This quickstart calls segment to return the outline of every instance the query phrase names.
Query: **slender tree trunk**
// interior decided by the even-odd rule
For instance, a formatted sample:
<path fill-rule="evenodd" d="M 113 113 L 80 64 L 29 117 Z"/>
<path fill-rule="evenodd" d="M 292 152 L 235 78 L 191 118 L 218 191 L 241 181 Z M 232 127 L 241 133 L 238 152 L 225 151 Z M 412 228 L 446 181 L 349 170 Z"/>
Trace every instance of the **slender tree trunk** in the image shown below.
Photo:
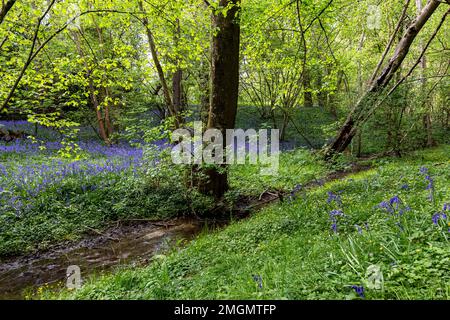
<path fill-rule="evenodd" d="M 426 133 L 426 147 L 430 147 L 434 145 L 433 134 L 431 115 L 430 111 L 431 105 L 428 100 L 425 94 L 427 85 L 426 74 L 427 63 L 426 59 L 426 55 L 424 54 L 420 62 L 421 70 L 421 74 L 422 98 L 426 99 L 424 106 L 426 110 L 423 118 L 423 122 Z M 422 0 L 416 0 L 416 7 L 419 15 L 422 10 Z M 421 43 L 421 50 L 425 49 L 423 43 Z"/>
<path fill-rule="evenodd" d="M 358 70 L 357 68 L 358 89 L 358 95 L 360 96 L 363 92 L 364 84 L 363 86 L 362 71 L 362 67 L 361 60 L 362 59 L 358 58 L 357 64 Z M 363 128 L 362 126 L 357 130 L 356 137 L 356 157 L 360 157 L 361 156 L 362 144 Z M 365 33 L 363 30 L 360 40 L 358 48 L 358 52 L 361 52 L 363 48 L 365 39 L 366 38 Z"/>
<path fill-rule="evenodd" d="M 0 112 L 6 109 L 14 94 L 18 86 L 26 71 L 31 64 L 35 57 L 49 40 L 49 38 L 43 43 L 35 50 L 36 46 L 38 43 L 38 37 L 41 24 L 44 18 L 54 5 L 57 0 L 51 0 L 43 14 L 39 17 L 34 31 L 32 42 L 28 55 L 27 59 L 24 64 L 21 70 L 9 92 L 6 98 L 3 102 L 0 108 Z M 6 6 L 2 7 L 2 11 L 6 10 L 5 11 L 2 20 L 3 20 L 7 13 L 11 8 L 14 3 L 10 7 L 7 11 Z"/>
<path fill-rule="evenodd" d="M 90 74 L 88 75 L 89 79 L 89 90 L 92 104 L 96 114 L 99 131 L 100 136 L 101 136 L 105 143 L 109 145 L 110 141 L 107 133 L 105 129 L 105 126 L 103 117 L 101 112 L 100 109 L 97 97 L 96 97 L 94 85 Z"/>
<path fill-rule="evenodd" d="M 400 67 L 406 56 L 410 47 L 417 35 L 428 20 L 436 10 L 441 3 L 436 0 L 431 0 L 422 11 L 410 25 L 403 36 L 388 64 L 381 74 L 361 98 L 349 114 L 338 135 L 328 148 L 326 154 L 326 158 L 330 158 L 335 153 L 343 152 L 351 142 L 357 131 L 358 127 L 364 123 L 367 119 L 367 115 L 371 113 L 372 109 L 382 92 L 388 85 L 396 72 Z"/>
<path fill-rule="evenodd" d="M 87 73 L 86 76 L 88 80 L 88 88 L 92 106 L 96 116 L 99 134 L 101 138 L 105 143 L 109 145 L 111 143 L 109 137 L 109 130 L 105 126 L 105 120 L 102 114 L 96 91 L 92 77 L 92 71 L 89 66 L 86 60 L 84 60 L 84 64 Z M 74 31 L 73 36 L 79 55 L 83 58 L 85 58 L 85 54 L 81 45 L 81 42 L 79 38 L 78 33 Z M 107 118 L 109 123 L 109 113 Z"/>
<path fill-rule="evenodd" d="M 303 77 L 302 81 L 303 85 L 304 107 L 309 107 L 307 108 L 313 107 L 313 99 L 311 89 L 311 81 L 310 72 L 305 65 L 305 69 L 303 72 Z"/>
<path fill-rule="evenodd" d="M 110 138 L 113 133 L 113 130 L 111 122 L 109 100 L 110 96 L 108 87 L 102 85 L 103 96 L 102 100 L 104 104 L 103 108 L 104 112 L 103 113 L 103 117 L 99 123 L 103 129 L 105 133 L 107 140 L 104 139 L 107 144 L 110 144 Z M 103 30 L 97 23 L 97 22 L 94 16 L 92 19 L 97 31 L 98 39 L 100 46 L 100 58 L 102 61 L 105 57 L 104 49 L 104 43 Z M 100 116 L 102 115 L 100 109 Z"/>
<path fill-rule="evenodd" d="M 110 108 L 109 103 L 106 103 L 104 107 L 104 112 L 105 124 L 108 137 L 109 139 L 113 133 L 113 126 L 111 120 L 110 112 Z M 105 98 L 110 97 L 109 91 L 108 88 L 105 88 Z"/>
<path fill-rule="evenodd" d="M 326 108 L 327 106 L 327 97 L 322 87 L 323 85 L 323 72 L 321 71 L 319 71 L 317 75 L 316 82 L 316 86 L 318 91 L 317 98 L 318 103 L 319 107 Z"/>
<path fill-rule="evenodd" d="M 15 0 L 8 0 L 7 2 L 3 4 L 1 9 L 0 12 L 0 24 L 2 23 L 5 17 L 11 9 L 15 3 L 17 1 Z"/>
<path fill-rule="evenodd" d="M 179 127 L 180 123 L 181 123 L 179 115 L 177 114 L 173 104 L 172 98 L 169 89 L 161 64 L 159 60 L 157 51 L 156 46 L 153 35 L 149 26 L 148 18 L 145 15 L 142 19 L 142 22 L 145 28 L 148 42 L 153 61 L 155 65 L 162 88 L 165 102 L 167 106 L 169 112 L 171 116 L 175 117 L 176 127 Z M 139 7 L 142 12 L 146 12 L 144 10 L 142 1 L 139 1 Z"/>
<path fill-rule="evenodd" d="M 222 132 L 224 139 L 226 136 L 226 129 L 230 129 L 234 128 L 237 110 L 239 77 L 239 57 L 240 35 L 240 27 L 238 19 L 238 14 L 240 10 L 240 0 L 219 0 L 219 6 L 230 8 L 225 17 L 222 13 L 212 14 L 212 29 L 218 31 L 213 34 L 211 52 L 211 101 L 207 128 L 213 128 L 218 129 Z M 206 169 L 204 173 L 208 178 L 206 182 L 200 186 L 200 191 L 207 194 L 211 194 L 218 198 L 222 197 L 224 193 L 228 190 L 227 171 L 216 168 Z"/>
<path fill-rule="evenodd" d="M 175 60 L 175 64 L 177 68 L 173 75 L 172 80 L 172 93 L 174 109 L 177 114 L 179 115 L 183 108 L 183 95 L 182 82 L 183 72 L 180 66 L 180 59 L 177 57 Z M 179 19 L 177 17 L 176 22 L 177 28 L 175 33 L 174 40 L 175 46 L 179 46 L 179 40 L 181 32 Z"/>
<path fill-rule="evenodd" d="M 330 112 L 334 119 L 336 120 L 338 119 L 338 115 L 337 111 L 338 103 L 336 96 L 336 93 L 339 92 L 341 87 L 343 78 L 345 73 L 341 70 L 339 70 L 337 76 L 336 84 L 336 88 L 335 91 L 331 92 L 328 97 L 328 103 Z"/>
<path fill-rule="evenodd" d="M 289 123 L 289 118 L 288 113 L 287 111 L 283 111 L 283 119 L 280 130 L 280 139 L 281 141 L 285 141 L 286 139 L 286 133 L 287 127 Z"/>

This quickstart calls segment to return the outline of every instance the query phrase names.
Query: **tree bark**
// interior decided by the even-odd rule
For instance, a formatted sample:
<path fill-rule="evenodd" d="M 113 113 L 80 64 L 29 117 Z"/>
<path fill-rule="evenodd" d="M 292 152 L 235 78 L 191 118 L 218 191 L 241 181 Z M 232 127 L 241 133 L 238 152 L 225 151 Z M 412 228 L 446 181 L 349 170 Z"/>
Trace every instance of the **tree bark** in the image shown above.
<path fill-rule="evenodd" d="M 38 19 L 34 32 L 31 46 L 28 55 L 27 59 L 24 64 L 8 94 L 6 98 L 3 102 L 0 108 L 0 112 L 6 109 L 14 94 L 18 86 L 26 71 L 35 57 L 41 50 L 45 45 L 51 39 L 58 33 L 63 29 L 60 29 L 56 32 L 39 46 L 35 52 L 35 48 L 38 43 L 38 37 L 41 25 L 44 18 L 55 4 L 56 0 L 51 0 L 43 14 Z M 3 19 L 7 12 L 5 11 Z M 2 12 L 4 9 L 2 7 Z"/>
<path fill-rule="evenodd" d="M 88 84 L 89 96 L 91 100 L 92 108 L 95 113 L 97 121 L 99 135 L 104 142 L 108 145 L 112 144 L 109 138 L 109 131 L 108 127 L 109 123 L 109 116 L 105 109 L 107 122 L 107 126 L 105 128 L 105 120 L 103 116 L 100 108 L 100 104 L 97 97 L 96 93 L 96 89 L 92 77 L 92 70 L 85 59 L 85 54 L 82 48 L 78 33 L 74 31 L 73 34 L 73 39 L 76 45 L 79 55 L 84 59 L 84 63 L 86 70 L 86 77 L 88 80 Z M 79 33 L 82 34 L 82 30 L 80 28 Z"/>
<path fill-rule="evenodd" d="M 425 110 L 426 108 L 425 114 L 423 118 L 423 123 L 426 133 L 426 147 L 430 147 L 434 145 L 433 135 L 433 131 L 431 117 L 430 109 L 431 107 L 429 102 L 425 94 L 427 85 L 426 75 L 427 61 L 425 53 L 420 61 L 421 71 L 422 98 L 425 99 L 424 104 Z M 416 8 L 419 15 L 422 10 L 422 0 L 416 0 Z M 421 50 L 424 51 L 424 45 L 425 44 L 421 43 Z"/>
<path fill-rule="evenodd" d="M 304 106 L 308 108 L 313 107 L 313 99 L 311 89 L 311 82 L 310 73 L 306 66 L 305 65 L 305 69 L 303 72 L 303 76 L 302 80 L 303 86 Z"/>
<path fill-rule="evenodd" d="M 183 95 L 182 82 L 183 72 L 180 66 L 180 59 L 176 56 L 175 63 L 177 68 L 173 75 L 172 80 L 172 93 L 174 109 L 177 114 L 180 114 L 183 108 Z M 177 17 L 176 22 L 176 29 L 174 39 L 175 46 L 179 46 L 179 40 L 181 32 L 179 19 Z"/>
<path fill-rule="evenodd" d="M 162 67 L 158 57 L 158 52 L 157 54 L 156 46 L 153 35 L 149 26 L 148 18 L 144 16 L 142 19 L 142 22 L 145 28 L 148 42 L 153 61 L 155 65 L 162 88 L 165 102 L 171 116 L 175 117 L 176 127 L 179 127 L 180 123 L 180 119 L 178 115 L 175 110 L 172 99 Z M 139 6 L 141 11 L 144 12 L 143 4 L 142 1 L 139 1 Z"/>
<path fill-rule="evenodd" d="M 349 114 L 340 131 L 336 138 L 328 147 L 325 158 L 329 159 L 333 154 L 343 152 L 351 142 L 356 133 L 359 126 L 367 120 L 367 116 L 372 110 L 381 93 L 387 86 L 398 69 L 399 69 L 407 54 L 409 49 L 417 35 L 428 20 L 436 10 L 441 3 L 436 0 L 431 0 L 411 24 L 407 29 L 397 46 L 395 51 L 388 64 L 379 77 L 374 82 L 361 98 Z"/>
<path fill-rule="evenodd" d="M 221 130 L 224 139 L 226 136 L 226 129 L 234 129 L 237 110 L 239 78 L 239 57 L 240 35 L 240 27 L 238 19 L 238 14 L 240 10 L 240 0 L 219 0 L 219 6 L 230 8 L 227 12 L 225 17 L 221 12 L 212 14 L 212 29 L 217 31 L 213 32 L 211 52 L 211 100 L 207 128 L 213 128 Z M 227 171 L 214 167 L 204 171 L 204 173 L 207 177 L 207 181 L 199 187 L 201 192 L 212 195 L 217 198 L 221 198 L 228 189 Z"/>
<path fill-rule="evenodd" d="M 14 5 L 16 1 L 17 0 L 8 0 L 2 7 L 0 11 L 0 24 L 1 24 L 8 13 Z"/>
<path fill-rule="evenodd" d="M 211 86 L 210 79 L 210 65 L 208 61 L 208 63 L 204 62 L 201 66 L 199 73 L 199 77 L 200 101 L 200 118 L 204 125 L 206 125 L 208 121 L 209 112 L 210 106 L 210 84 Z"/>

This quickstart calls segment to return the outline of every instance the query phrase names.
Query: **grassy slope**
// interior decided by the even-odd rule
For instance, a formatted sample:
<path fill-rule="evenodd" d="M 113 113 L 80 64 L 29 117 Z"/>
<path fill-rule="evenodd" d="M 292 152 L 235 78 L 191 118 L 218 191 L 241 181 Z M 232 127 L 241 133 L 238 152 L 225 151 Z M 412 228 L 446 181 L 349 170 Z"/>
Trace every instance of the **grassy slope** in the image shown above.
<path fill-rule="evenodd" d="M 221 231 L 201 236 L 185 248 L 176 250 L 166 256 L 159 256 L 146 268 L 120 270 L 114 274 L 91 278 L 80 291 L 72 292 L 64 291 L 57 295 L 47 292 L 42 298 L 149 299 L 170 299 L 174 298 L 205 299 L 286 299 L 343 299 L 356 297 L 351 285 L 362 285 L 366 287 L 365 298 L 411 299 L 430 298 L 450 299 L 450 278 L 449 221 L 440 221 L 438 227 L 432 223 L 432 215 L 442 209 L 444 202 L 450 202 L 450 176 L 449 145 L 437 149 L 421 151 L 406 158 L 378 161 L 375 168 L 326 185 L 298 196 L 294 201 L 270 206 L 247 220 L 234 223 Z M 337 235 L 330 228 L 329 211 L 338 208 L 337 202 L 327 203 L 327 191 L 340 192 L 345 218 L 339 217 Z M 380 266 L 383 273 L 384 283 L 382 290 L 368 289 L 366 281 L 366 269 L 373 264 Z M 398 210 L 392 215 L 376 207 L 381 201 L 390 199 L 397 194 L 403 202 L 398 209 L 408 206 L 412 209 L 397 217 Z M 434 201 L 428 201 L 427 183 L 418 169 L 424 165 L 428 167 L 435 186 Z M 253 279 L 253 275 L 260 275 L 263 281 L 261 289 Z M 355 225 L 363 227 L 361 235 Z M 402 188 L 406 183 L 409 188 Z"/>

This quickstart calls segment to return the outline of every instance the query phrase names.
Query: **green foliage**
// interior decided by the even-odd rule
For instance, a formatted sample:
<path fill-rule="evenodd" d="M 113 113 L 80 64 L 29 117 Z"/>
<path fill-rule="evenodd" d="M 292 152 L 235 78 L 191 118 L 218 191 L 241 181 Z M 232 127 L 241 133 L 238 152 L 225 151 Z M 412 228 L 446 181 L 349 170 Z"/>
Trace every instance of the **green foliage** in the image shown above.
<path fill-rule="evenodd" d="M 183 249 L 176 249 L 168 255 L 155 260 L 146 268 L 121 270 L 111 275 L 106 275 L 92 279 L 80 290 L 73 292 L 63 291 L 56 295 L 47 292 L 43 298 L 96 299 L 184 299 L 357 299 L 351 285 L 364 285 L 366 299 L 449 299 L 449 239 L 447 221 L 442 221 L 439 227 L 433 224 L 432 217 L 450 197 L 450 190 L 447 183 L 449 177 L 448 147 L 420 152 L 401 160 L 378 161 L 375 168 L 297 195 L 294 201 L 273 205 L 247 220 L 234 223 L 219 232 L 202 236 Z M 340 195 L 344 214 L 338 222 L 338 232 L 334 233 L 330 227 L 329 211 L 340 205 L 336 202 L 327 202 L 327 191 Z M 402 215 L 390 214 L 378 207 L 379 203 L 396 195 L 402 200 L 401 206 L 411 207 Z M 420 166 L 426 166 L 435 180 L 436 198 L 434 203 L 427 199 L 426 183 L 419 171 Z M 256 274 L 263 278 L 262 290 L 252 278 Z M 380 271 L 382 276 L 375 281 L 373 275 Z M 408 189 L 401 187 L 408 183 Z"/>
<path fill-rule="evenodd" d="M 174 167 L 168 168 L 156 166 L 145 166 L 139 169 L 130 168 L 122 172 L 106 171 L 93 175 L 86 174 L 69 175 L 59 182 L 54 183 L 42 190 L 34 197 L 22 203 L 24 210 L 19 215 L 11 209 L 0 208 L 0 256 L 26 253 L 38 249 L 46 249 L 63 240 L 77 240 L 93 229 L 103 229 L 113 222 L 137 218 L 142 218 L 160 220 L 185 215 L 205 215 L 213 205 L 211 199 L 203 196 L 194 190 L 188 189 L 179 177 L 181 170 L 173 171 Z M 27 158 L 8 156 L 10 161 L 14 160 L 16 166 L 22 164 L 51 164 L 46 156 L 37 156 Z M 93 164 L 104 165 L 104 160 L 94 159 L 87 155 L 84 161 L 89 161 Z"/>

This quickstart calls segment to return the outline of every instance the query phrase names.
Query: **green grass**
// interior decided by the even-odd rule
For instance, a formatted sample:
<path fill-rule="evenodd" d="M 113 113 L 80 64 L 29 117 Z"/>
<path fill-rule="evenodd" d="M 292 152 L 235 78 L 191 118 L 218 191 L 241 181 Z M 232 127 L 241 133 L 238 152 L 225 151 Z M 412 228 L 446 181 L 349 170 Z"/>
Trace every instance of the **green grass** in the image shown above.
<path fill-rule="evenodd" d="M 223 230 L 201 236 L 184 248 L 178 248 L 165 255 L 158 255 L 148 267 L 119 270 L 112 274 L 99 276 L 88 279 L 82 289 L 76 291 L 44 292 L 41 298 L 76 299 L 353 299 L 358 298 L 351 285 L 364 285 L 366 299 L 450 299 L 450 279 L 449 220 L 440 220 L 438 225 L 433 224 L 432 215 L 442 210 L 444 203 L 450 203 L 450 146 L 417 152 L 401 159 L 386 159 L 373 162 L 375 168 L 297 195 L 297 199 L 268 207 L 246 220 L 235 222 Z M 337 202 L 327 203 L 328 191 L 339 193 L 345 217 L 338 217 L 338 234 L 331 230 L 329 211 L 340 208 Z M 374 264 L 381 269 L 384 281 L 378 289 L 371 288 L 366 272 Z M 398 195 L 403 202 L 393 215 L 377 207 L 379 203 Z M 428 199 L 429 193 L 425 176 L 419 173 L 420 166 L 426 166 L 434 182 L 433 202 Z M 262 289 L 253 279 L 254 274 L 262 277 Z M 407 206 L 411 209 L 398 216 L 399 210 Z M 362 228 L 361 235 L 355 225 Z M 407 183 L 408 188 L 402 188 Z"/>
<path fill-rule="evenodd" d="M 147 167 L 141 167 L 135 173 L 132 168 L 121 172 L 103 172 L 95 175 L 83 174 L 69 175 L 59 182 L 53 182 L 45 187 L 34 197 L 29 197 L 23 187 L 15 186 L 15 182 L 0 178 L 1 185 L 15 196 L 21 196 L 22 207 L 19 213 L 6 204 L 0 203 L 0 257 L 28 253 L 38 249 L 47 249 L 61 241 L 77 241 L 94 229 L 101 231 L 114 221 L 133 218 L 163 219 L 186 215 L 205 215 L 213 205 L 213 199 L 208 199 L 186 188 L 187 183 L 179 177 L 184 175 L 170 167 L 158 173 L 159 179 L 146 173 Z M 267 189 L 282 189 L 287 190 L 299 183 L 303 183 L 315 177 L 324 175 L 327 170 L 324 165 L 316 160 L 308 151 L 299 149 L 282 155 L 281 154 L 279 176 L 261 176 L 259 165 L 244 165 L 232 166 L 230 172 L 231 194 L 257 195 Z M 28 154 L 5 153 L 0 159 L 6 170 L 11 172 L 18 171 L 20 167 L 48 165 L 52 167 L 53 161 L 68 164 L 72 161 L 54 156 L 39 154 Z M 107 157 L 87 155 L 86 161 L 91 164 L 103 165 Z M 38 184 L 43 178 L 36 174 L 27 184 Z"/>
<path fill-rule="evenodd" d="M 46 249 L 65 240 L 76 241 L 91 233 L 93 229 L 102 230 L 115 221 L 133 218 L 163 219 L 186 213 L 190 210 L 195 209 L 200 212 L 208 206 L 199 197 L 197 202 L 193 201 L 195 194 L 187 194 L 181 180 L 179 183 L 161 184 L 156 188 L 153 181 L 138 168 L 135 172 L 132 167 L 120 172 L 108 171 L 90 174 L 84 172 L 66 175 L 60 182 L 41 176 L 38 169 L 36 174 L 28 175 L 25 186 L 17 184 L 14 180 L 0 178 L 1 186 L 10 198 L 20 197 L 16 204 L 20 203 L 20 209 L 15 209 L 8 201 L 0 202 L 0 257 L 24 254 L 40 249 Z M 3 156 L 3 164 L 7 172 L 18 172 L 19 166 L 37 168 L 44 164 L 51 168 L 57 161 L 68 165 L 73 161 L 39 154 L 31 155 L 11 153 Z M 43 179 L 52 180 L 46 185 L 34 196 L 30 196 L 25 188 L 31 185 L 39 185 Z M 107 158 L 90 156 L 80 165 L 93 164 L 104 165 Z"/>
<path fill-rule="evenodd" d="M 323 177 L 330 170 L 324 162 L 305 149 L 296 149 L 280 153 L 279 160 L 279 168 L 276 175 L 261 175 L 260 172 L 261 167 L 258 165 L 237 165 L 231 166 L 229 178 L 231 188 L 245 194 L 257 195 L 266 190 L 292 190 L 296 185 L 305 183 L 315 179 Z"/>

